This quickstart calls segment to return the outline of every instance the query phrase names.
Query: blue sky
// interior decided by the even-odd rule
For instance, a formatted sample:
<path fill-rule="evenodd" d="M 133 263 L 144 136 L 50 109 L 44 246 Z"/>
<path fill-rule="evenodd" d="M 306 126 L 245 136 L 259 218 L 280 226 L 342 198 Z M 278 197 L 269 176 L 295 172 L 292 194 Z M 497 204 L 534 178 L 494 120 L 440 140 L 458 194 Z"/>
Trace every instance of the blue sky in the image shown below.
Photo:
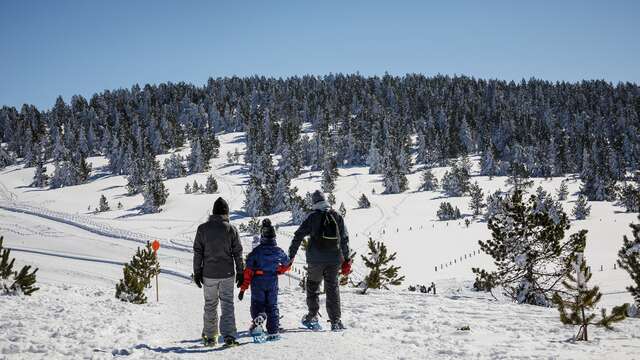
<path fill-rule="evenodd" d="M 49 109 L 59 94 L 67 100 L 75 93 L 89 97 L 95 92 L 138 84 L 185 81 L 201 85 L 210 77 L 256 74 L 270 76 L 359 72 L 364 75 L 417 73 L 432 74 L 464 74 L 477 77 L 516 80 L 533 77 L 551 80 L 603 79 L 614 82 L 623 81 L 640 82 L 640 1 L 346 1 L 248 1 L 163 1 L 112 1 L 21 0 L 0 2 L 0 105 L 20 106 L 27 102 Z"/>

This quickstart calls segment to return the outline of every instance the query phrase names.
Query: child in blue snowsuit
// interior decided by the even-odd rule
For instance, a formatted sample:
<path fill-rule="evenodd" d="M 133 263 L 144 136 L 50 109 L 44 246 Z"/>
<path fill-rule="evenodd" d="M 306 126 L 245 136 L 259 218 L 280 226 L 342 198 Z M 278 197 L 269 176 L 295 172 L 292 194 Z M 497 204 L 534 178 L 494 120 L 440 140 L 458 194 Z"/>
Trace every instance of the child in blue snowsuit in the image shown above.
<path fill-rule="evenodd" d="M 265 219 L 262 223 L 260 245 L 256 246 L 248 255 L 244 272 L 243 282 L 240 287 L 239 300 L 242 300 L 245 292 L 250 285 L 251 289 L 251 304 L 250 308 L 252 319 L 255 319 L 261 313 L 266 313 L 267 317 L 267 334 L 272 335 L 278 334 L 279 328 L 278 289 L 278 280 L 277 276 L 288 271 L 291 265 L 288 255 L 280 248 L 276 245 L 276 233 L 269 219 Z"/>

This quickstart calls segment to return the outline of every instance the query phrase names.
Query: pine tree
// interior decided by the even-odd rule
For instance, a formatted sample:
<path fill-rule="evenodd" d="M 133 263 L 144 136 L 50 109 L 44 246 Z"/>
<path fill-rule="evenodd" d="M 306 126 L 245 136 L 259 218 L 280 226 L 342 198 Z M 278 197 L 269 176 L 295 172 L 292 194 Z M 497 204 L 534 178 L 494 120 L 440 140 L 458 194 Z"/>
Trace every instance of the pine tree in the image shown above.
<path fill-rule="evenodd" d="M 488 195 L 486 199 L 486 206 L 487 210 L 485 212 L 484 217 L 486 221 L 487 221 L 497 214 L 503 212 L 503 198 L 502 191 L 498 189 L 493 193 Z"/>
<path fill-rule="evenodd" d="M 193 194 L 199 193 L 201 191 L 201 187 L 195 179 L 194 180 L 194 181 L 191 188 Z"/>
<path fill-rule="evenodd" d="M 523 192 L 515 189 L 503 202 L 501 211 L 489 219 L 488 227 L 492 234 L 492 239 L 478 242 L 482 250 L 493 258 L 496 271 L 490 272 L 476 268 L 471 269 L 476 275 L 476 283 L 487 284 L 491 287 L 500 286 L 504 289 L 505 294 L 519 303 L 548 306 L 553 286 L 566 276 L 566 261 L 575 251 L 575 236 L 565 241 L 564 234 L 570 227 L 567 215 L 561 210 L 555 219 L 544 212 L 536 212 L 536 195 L 531 195 L 528 201 L 523 200 Z"/>
<path fill-rule="evenodd" d="M 218 190 L 218 186 L 217 182 L 213 176 L 214 175 L 209 175 L 207 178 L 206 184 L 204 190 L 205 193 L 209 194 L 213 194 L 217 192 Z"/>
<path fill-rule="evenodd" d="M 396 260 L 396 253 L 388 254 L 387 248 L 383 242 L 375 241 L 370 238 L 368 242 L 368 247 L 369 251 L 366 257 L 361 255 L 361 257 L 366 267 L 371 270 L 364 280 L 364 287 L 362 294 L 366 293 L 368 289 L 388 289 L 388 285 L 401 285 L 405 278 L 404 276 L 399 276 L 400 267 L 390 264 Z"/>
<path fill-rule="evenodd" d="M 583 195 L 579 195 L 578 199 L 576 200 L 575 205 L 572 211 L 572 215 L 574 216 L 576 220 L 583 220 L 585 219 L 589 216 L 591 207 L 588 203 L 587 201 L 587 197 Z"/>
<path fill-rule="evenodd" d="M 144 304 L 147 300 L 144 289 L 150 286 L 152 278 L 158 275 L 160 271 L 159 263 L 156 252 L 151 247 L 151 245 L 148 241 L 144 249 L 138 248 L 135 254 L 130 262 L 124 265 L 123 272 L 123 277 L 116 286 L 116 290 L 115 297 L 123 301 L 130 302 L 136 304 Z"/>
<path fill-rule="evenodd" d="M 333 192 L 328 194 L 327 199 L 328 203 L 333 206 L 336 204 L 337 200 L 334 193 Z"/>
<path fill-rule="evenodd" d="M 557 191 L 557 196 L 559 201 L 565 201 L 567 198 L 568 194 L 568 190 L 567 181 L 563 179 Z"/>
<path fill-rule="evenodd" d="M 358 202 L 358 207 L 361 208 L 370 208 L 371 205 L 370 202 L 364 193 L 363 193 L 359 199 Z"/>
<path fill-rule="evenodd" d="M 46 169 L 44 159 L 43 161 L 43 156 L 38 156 L 36 163 L 35 171 L 33 179 L 31 186 L 36 187 L 46 187 L 48 183 L 49 177 L 46 173 Z"/>
<path fill-rule="evenodd" d="M 186 176 L 186 168 L 183 163 L 185 159 L 181 155 L 177 154 L 172 154 L 169 158 L 165 159 L 164 164 L 164 171 L 167 179 L 177 178 Z"/>
<path fill-rule="evenodd" d="M 591 272 L 587 266 L 584 256 L 584 249 L 586 242 L 586 230 L 583 230 L 578 233 L 572 235 L 573 242 L 577 244 L 576 249 L 576 253 L 569 258 L 568 268 L 573 269 L 567 273 L 567 279 L 562 282 L 565 289 L 562 296 L 560 292 L 555 292 L 551 301 L 559 308 L 561 322 L 566 325 L 580 326 L 575 341 L 588 341 L 588 325 L 594 325 L 603 326 L 610 330 L 613 323 L 625 319 L 626 315 L 627 305 L 615 307 L 610 315 L 606 315 L 606 309 L 602 309 L 600 321 L 594 322 L 596 314 L 592 313 L 602 296 L 597 285 L 589 289 L 588 283 L 592 276 Z"/>
<path fill-rule="evenodd" d="M 339 212 L 340 214 L 343 218 L 346 217 L 347 211 L 347 210 L 343 202 L 342 201 L 339 208 Z"/>
<path fill-rule="evenodd" d="M 276 213 L 290 210 L 291 208 L 290 190 L 289 187 L 290 185 L 285 176 L 281 172 L 278 177 L 272 199 L 272 213 Z"/>
<path fill-rule="evenodd" d="M 97 212 L 105 212 L 110 210 L 110 207 L 107 201 L 107 198 L 103 195 L 102 194 L 99 200 L 99 204 L 98 207 Z"/>
<path fill-rule="evenodd" d="M 633 285 L 629 286 L 626 288 L 634 298 L 635 305 L 636 309 L 640 309 L 640 224 L 631 223 L 630 226 L 632 230 L 633 238 L 631 241 L 625 234 L 623 237 L 623 244 L 618 253 L 618 258 L 617 262 L 619 266 L 627 272 L 631 278 Z"/>
<path fill-rule="evenodd" d="M 245 200 L 243 206 L 243 208 L 248 215 L 248 216 L 255 217 L 263 215 L 263 207 L 264 203 L 262 187 L 260 185 L 257 179 L 252 176 L 245 191 Z"/>
<path fill-rule="evenodd" d="M 184 190 L 185 190 L 185 194 L 191 194 L 192 192 L 192 191 L 191 187 L 189 183 L 186 183 Z"/>
<path fill-rule="evenodd" d="M 377 174 L 381 173 L 383 168 L 383 164 L 382 157 L 379 151 L 374 138 L 373 137 L 370 143 L 370 148 L 366 163 L 369 167 L 369 174 Z"/>
<path fill-rule="evenodd" d="M 469 191 L 470 181 L 470 165 L 463 161 L 453 164 L 450 171 L 445 172 L 442 181 L 442 187 L 444 191 L 448 196 L 455 197 L 463 196 L 465 194 Z"/>
<path fill-rule="evenodd" d="M 473 211 L 474 216 L 480 215 L 482 213 L 482 209 L 486 207 L 486 205 L 484 202 L 484 195 L 482 190 L 476 181 L 475 183 L 470 186 L 469 191 L 471 198 L 469 206 Z"/>
<path fill-rule="evenodd" d="M 292 197 L 291 202 L 292 206 L 291 215 L 291 223 L 294 225 L 300 225 L 306 219 L 310 209 L 306 204 L 305 200 L 301 197 L 296 195 L 296 196 Z"/>
<path fill-rule="evenodd" d="M 188 166 L 190 173 L 198 173 L 206 171 L 208 168 L 208 160 L 202 146 L 199 138 L 192 141 L 191 146 L 191 152 L 188 158 Z"/>
<path fill-rule="evenodd" d="M 615 205 L 623 206 L 627 212 L 640 212 L 640 188 L 629 183 L 621 187 L 618 194 L 618 201 Z"/>
<path fill-rule="evenodd" d="M 158 162 L 154 160 L 154 165 L 150 170 L 150 172 L 144 186 L 143 193 L 144 202 L 141 207 L 142 213 L 152 213 L 159 212 L 161 206 L 165 204 L 168 197 L 169 197 L 169 193 L 163 183 L 161 171 L 160 171 Z"/>
<path fill-rule="evenodd" d="M 420 190 L 425 191 L 433 191 L 437 190 L 438 186 L 438 181 L 436 177 L 432 173 L 431 169 L 425 169 L 422 174 L 422 184 L 420 188 Z"/>
<path fill-rule="evenodd" d="M 36 279 L 36 275 L 38 268 L 30 272 L 31 266 L 23 266 L 20 271 L 14 271 L 13 267 L 16 259 L 10 257 L 11 250 L 3 247 L 3 237 L 0 237 L 0 295 L 14 295 L 23 294 L 29 296 L 40 288 L 35 287 Z"/>

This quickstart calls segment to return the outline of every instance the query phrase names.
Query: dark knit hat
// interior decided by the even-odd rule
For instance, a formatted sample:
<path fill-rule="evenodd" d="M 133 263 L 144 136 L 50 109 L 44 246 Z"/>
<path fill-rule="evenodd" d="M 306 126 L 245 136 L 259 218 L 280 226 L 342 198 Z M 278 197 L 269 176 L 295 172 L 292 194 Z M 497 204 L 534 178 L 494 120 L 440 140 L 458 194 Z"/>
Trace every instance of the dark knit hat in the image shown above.
<path fill-rule="evenodd" d="M 323 201 L 327 200 L 326 199 L 324 195 L 321 191 L 317 190 L 312 194 L 312 200 L 314 204 Z"/>
<path fill-rule="evenodd" d="M 268 219 L 264 219 L 262 222 L 261 232 L 261 236 L 264 238 L 275 238 L 276 236 L 275 230 L 271 223 L 272 222 Z"/>
<path fill-rule="evenodd" d="M 229 213 L 229 207 L 227 202 L 221 197 L 219 197 L 215 202 L 213 208 L 213 214 L 216 215 L 228 215 Z"/>

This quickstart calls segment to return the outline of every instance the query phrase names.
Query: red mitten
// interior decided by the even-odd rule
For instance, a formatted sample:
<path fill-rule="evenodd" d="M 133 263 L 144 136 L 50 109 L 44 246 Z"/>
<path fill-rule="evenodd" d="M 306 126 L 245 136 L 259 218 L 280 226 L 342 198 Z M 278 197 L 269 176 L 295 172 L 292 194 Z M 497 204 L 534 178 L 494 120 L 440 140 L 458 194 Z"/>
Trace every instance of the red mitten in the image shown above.
<path fill-rule="evenodd" d="M 249 287 L 254 273 L 253 269 L 245 268 L 243 274 L 243 282 L 240 287 L 241 291 L 242 292 L 246 291 Z"/>
<path fill-rule="evenodd" d="M 343 262 L 341 268 L 341 274 L 344 275 L 349 275 L 351 272 L 351 268 L 352 262 L 351 260 L 347 260 Z"/>
<path fill-rule="evenodd" d="M 291 269 L 292 263 L 288 263 L 290 264 L 283 265 L 279 265 L 277 268 L 277 274 L 280 275 L 284 274 L 285 273 Z"/>

